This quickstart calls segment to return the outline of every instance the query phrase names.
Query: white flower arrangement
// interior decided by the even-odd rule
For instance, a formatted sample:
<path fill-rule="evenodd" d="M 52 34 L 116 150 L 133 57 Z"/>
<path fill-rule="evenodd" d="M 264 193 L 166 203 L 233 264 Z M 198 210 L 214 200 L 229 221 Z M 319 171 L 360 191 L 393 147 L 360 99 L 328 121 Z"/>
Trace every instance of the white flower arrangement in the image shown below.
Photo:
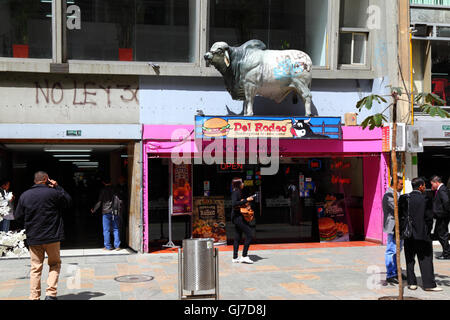
<path fill-rule="evenodd" d="M 4 196 L 0 198 L 0 223 L 3 219 L 5 215 L 6 216 L 11 213 L 11 208 L 10 203 L 13 197 L 13 193 L 11 192 L 6 192 Z"/>
<path fill-rule="evenodd" d="M 7 257 L 14 257 L 24 255 L 29 252 L 25 246 L 24 241 L 26 239 L 25 230 L 22 230 L 18 232 L 0 232 L 0 258 L 4 252 Z"/>

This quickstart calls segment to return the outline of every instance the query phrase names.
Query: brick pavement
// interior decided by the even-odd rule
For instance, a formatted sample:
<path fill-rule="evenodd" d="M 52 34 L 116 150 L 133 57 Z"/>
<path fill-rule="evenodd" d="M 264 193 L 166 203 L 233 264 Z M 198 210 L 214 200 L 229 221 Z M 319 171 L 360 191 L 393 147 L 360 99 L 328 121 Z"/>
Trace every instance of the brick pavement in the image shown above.
<path fill-rule="evenodd" d="M 382 296 L 397 295 L 397 286 L 385 284 L 384 252 L 386 247 L 363 242 L 330 247 L 318 244 L 259 245 L 251 246 L 249 256 L 256 261 L 253 265 L 231 263 L 232 250 L 230 246 L 220 248 L 219 264 L 220 299 L 227 300 L 241 299 L 246 300 L 375 300 Z M 123 255 L 63 257 L 58 292 L 59 300 L 178 300 L 178 256 L 173 249 L 147 254 L 129 254 Z M 0 259 L 0 300 L 20 300 L 28 298 L 29 288 L 29 259 Z M 435 259 L 434 263 L 437 283 L 445 290 L 440 293 L 427 292 L 420 288 L 414 292 L 405 288 L 405 295 L 425 299 L 450 299 L 450 261 L 440 261 Z M 114 278 L 126 275 L 145 275 L 155 277 L 151 281 L 136 283 L 117 282 Z M 48 272 L 48 265 L 43 272 L 42 291 L 45 296 L 45 282 Z M 416 274 L 421 285 L 420 273 L 416 263 Z M 440 247 L 435 245 L 435 254 L 440 254 Z M 404 266 L 404 258 L 402 253 L 402 265 Z"/>

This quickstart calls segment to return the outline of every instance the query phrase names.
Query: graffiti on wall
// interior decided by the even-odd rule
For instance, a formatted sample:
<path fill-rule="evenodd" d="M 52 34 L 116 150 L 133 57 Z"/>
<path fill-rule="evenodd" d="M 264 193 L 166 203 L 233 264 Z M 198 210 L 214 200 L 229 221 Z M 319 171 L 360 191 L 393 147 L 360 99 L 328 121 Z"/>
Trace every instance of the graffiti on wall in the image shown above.
<path fill-rule="evenodd" d="M 100 99 L 104 102 L 106 97 L 107 106 L 111 108 L 111 96 L 115 91 L 114 89 L 118 89 L 117 95 L 121 102 L 126 103 L 134 102 L 139 104 L 138 93 L 139 87 L 134 88 L 130 85 L 126 84 L 106 85 L 101 84 L 91 81 L 77 82 L 77 80 L 73 80 L 68 86 L 58 81 L 52 82 L 47 79 L 40 81 L 35 81 L 35 93 L 36 105 L 44 102 L 48 104 L 51 103 L 55 105 L 61 104 L 64 101 L 65 95 L 69 95 L 73 105 L 90 105 L 95 106 L 98 104 L 97 99 L 98 95 L 106 95 Z"/>

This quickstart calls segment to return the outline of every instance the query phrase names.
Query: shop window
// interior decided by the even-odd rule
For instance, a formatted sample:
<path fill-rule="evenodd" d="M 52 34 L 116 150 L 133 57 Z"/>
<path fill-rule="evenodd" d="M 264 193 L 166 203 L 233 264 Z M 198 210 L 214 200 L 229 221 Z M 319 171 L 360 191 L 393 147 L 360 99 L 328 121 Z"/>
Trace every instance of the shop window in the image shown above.
<path fill-rule="evenodd" d="M 196 0 L 99 0 L 95 1 L 85 0 L 67 1 L 80 7 L 81 21 L 81 28 L 67 31 L 68 59 L 86 60 L 127 61 L 185 62 L 191 62 L 195 61 L 197 36 L 196 23 Z"/>
<path fill-rule="evenodd" d="M 367 27 L 367 9 L 369 5 L 369 0 L 342 0 L 340 10 L 340 28 L 338 65 L 367 66 L 367 51 L 369 36 L 369 31 Z"/>
<path fill-rule="evenodd" d="M 309 54 L 315 66 L 327 66 L 327 60 L 328 16 L 329 0 L 215 0 L 210 2 L 209 41 L 209 46 L 218 41 L 224 41 L 233 46 L 239 46 L 250 39 L 258 39 L 264 42 L 269 49 L 292 49 L 301 50 Z"/>
<path fill-rule="evenodd" d="M 52 37 L 51 33 L 52 27 L 52 6 L 51 1 L 27 0 L 5 0 L 0 2 L 0 57 L 30 58 L 51 58 L 52 54 Z"/>

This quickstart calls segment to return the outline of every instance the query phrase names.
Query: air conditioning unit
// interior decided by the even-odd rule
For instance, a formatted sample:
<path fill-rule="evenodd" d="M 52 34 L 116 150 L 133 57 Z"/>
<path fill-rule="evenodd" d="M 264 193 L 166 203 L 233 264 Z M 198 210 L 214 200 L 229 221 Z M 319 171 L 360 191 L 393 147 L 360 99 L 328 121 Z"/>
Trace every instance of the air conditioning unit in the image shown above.
<path fill-rule="evenodd" d="M 419 127 L 408 125 L 406 128 L 406 152 L 413 153 L 421 153 L 424 151 L 423 144 L 423 136 L 421 131 Z"/>
<path fill-rule="evenodd" d="M 397 132 L 396 147 L 396 151 L 400 151 L 402 152 L 406 151 L 406 124 L 404 123 L 397 123 Z M 392 149 L 392 133 L 393 125 L 391 122 L 389 125 L 389 145 L 391 151 Z"/>

